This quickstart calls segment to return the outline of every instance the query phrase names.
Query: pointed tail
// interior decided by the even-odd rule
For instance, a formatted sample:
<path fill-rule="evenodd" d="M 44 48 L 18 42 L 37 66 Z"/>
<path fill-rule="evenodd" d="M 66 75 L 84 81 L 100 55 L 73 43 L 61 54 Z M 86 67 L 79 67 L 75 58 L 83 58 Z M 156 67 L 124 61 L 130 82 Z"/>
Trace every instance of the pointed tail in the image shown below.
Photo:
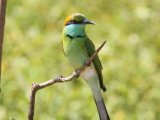
<path fill-rule="evenodd" d="M 101 100 L 97 100 L 94 98 L 97 108 L 99 114 L 100 120 L 110 120 L 107 110 L 105 106 L 105 104 L 103 98 Z"/>

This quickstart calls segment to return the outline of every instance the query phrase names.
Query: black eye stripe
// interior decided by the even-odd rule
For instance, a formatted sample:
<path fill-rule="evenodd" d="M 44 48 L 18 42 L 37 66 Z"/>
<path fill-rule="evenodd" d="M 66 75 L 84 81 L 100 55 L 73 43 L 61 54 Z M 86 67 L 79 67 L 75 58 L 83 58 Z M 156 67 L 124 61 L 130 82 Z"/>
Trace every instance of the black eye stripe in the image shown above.
<path fill-rule="evenodd" d="M 83 21 L 84 20 L 80 21 L 71 20 L 67 22 L 66 26 L 72 24 L 81 24 Z"/>

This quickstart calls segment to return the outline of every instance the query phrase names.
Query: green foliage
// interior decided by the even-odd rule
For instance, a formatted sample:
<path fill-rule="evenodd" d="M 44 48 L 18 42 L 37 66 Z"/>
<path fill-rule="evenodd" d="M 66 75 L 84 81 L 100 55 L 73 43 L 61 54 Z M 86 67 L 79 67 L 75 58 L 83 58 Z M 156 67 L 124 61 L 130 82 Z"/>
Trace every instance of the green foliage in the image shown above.
<path fill-rule="evenodd" d="M 46 0 L 42 1 L 38 0 L 8 0 L 3 52 L 3 57 L 2 80 L 1 86 L 2 90 L 0 100 L 0 119 L 3 120 L 13 119 L 18 120 L 23 120 L 27 119 L 28 106 L 29 102 L 29 92 L 32 82 L 42 82 L 60 75 L 69 75 L 73 70 L 64 56 L 61 47 L 61 34 L 63 27 L 63 21 L 66 16 L 74 12 L 79 12 L 86 15 L 90 19 L 96 22 L 97 26 L 87 26 L 87 32 L 88 34 L 97 47 L 105 40 L 107 40 L 107 45 L 103 48 L 99 54 L 104 69 L 103 70 L 104 80 L 108 90 L 103 95 L 110 115 L 113 120 L 160 120 L 160 108 L 159 104 L 160 98 L 159 90 L 160 82 L 159 80 L 160 76 L 160 34 L 160 18 L 159 14 L 160 8 L 160 2 L 157 0 L 115 0 L 117 1 L 109 0 L 87 0 L 76 1 L 72 0 Z M 35 120 L 97 120 L 98 116 L 94 102 L 90 91 L 86 84 L 83 80 L 79 79 L 74 81 L 62 84 L 56 84 L 51 87 L 42 90 L 38 92 L 36 99 Z"/>

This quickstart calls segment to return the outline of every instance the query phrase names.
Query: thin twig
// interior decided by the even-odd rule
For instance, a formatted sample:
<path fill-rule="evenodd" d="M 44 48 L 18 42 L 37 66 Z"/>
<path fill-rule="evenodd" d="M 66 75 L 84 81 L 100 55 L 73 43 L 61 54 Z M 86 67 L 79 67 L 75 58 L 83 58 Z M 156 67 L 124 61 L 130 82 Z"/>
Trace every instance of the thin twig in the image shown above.
<path fill-rule="evenodd" d="M 94 60 L 98 53 L 102 48 L 106 42 L 105 40 L 102 44 L 93 54 L 82 67 L 77 70 L 74 71 L 70 76 L 66 77 L 64 77 L 60 76 L 54 79 L 49 80 L 45 82 L 39 84 L 35 83 L 32 84 L 30 96 L 29 112 L 28 113 L 28 120 L 33 120 L 34 116 L 35 99 L 36 93 L 37 91 L 41 89 L 49 86 L 56 83 L 67 82 L 73 80 L 74 78 L 78 78 L 82 71 L 85 70 L 86 67 L 90 65 L 93 60 Z"/>

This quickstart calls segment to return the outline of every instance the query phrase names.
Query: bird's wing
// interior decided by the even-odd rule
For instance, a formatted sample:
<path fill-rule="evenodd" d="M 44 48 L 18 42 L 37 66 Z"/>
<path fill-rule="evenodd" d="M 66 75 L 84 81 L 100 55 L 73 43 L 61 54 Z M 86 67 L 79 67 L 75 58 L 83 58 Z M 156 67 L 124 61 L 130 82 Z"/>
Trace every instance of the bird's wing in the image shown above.
<path fill-rule="evenodd" d="M 102 68 L 103 70 L 102 65 L 98 56 L 98 54 L 93 61 L 95 67 L 99 77 L 100 86 L 103 91 L 106 91 L 106 89 L 103 83 Z M 95 51 L 95 47 L 91 40 L 86 37 L 86 39 L 84 43 L 85 48 L 89 56 L 91 57 L 92 55 Z"/>

